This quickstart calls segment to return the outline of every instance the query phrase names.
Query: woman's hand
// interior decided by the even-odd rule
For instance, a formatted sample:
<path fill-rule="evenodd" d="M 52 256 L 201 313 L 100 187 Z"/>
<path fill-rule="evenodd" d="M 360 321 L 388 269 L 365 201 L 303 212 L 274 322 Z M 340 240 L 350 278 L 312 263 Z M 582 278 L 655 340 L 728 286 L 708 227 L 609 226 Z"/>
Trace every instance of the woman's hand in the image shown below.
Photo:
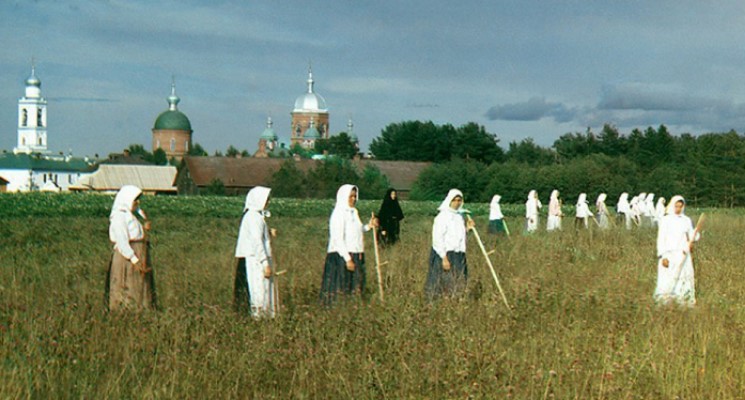
<path fill-rule="evenodd" d="M 146 220 L 143 226 L 143 227 L 145 231 L 150 231 L 151 229 L 151 222 L 148 220 L 147 222 Z"/>
<path fill-rule="evenodd" d="M 669 266 L 669 260 L 667 258 L 663 258 L 662 261 L 662 265 L 664 268 L 668 268 Z"/>
<path fill-rule="evenodd" d="M 355 270 L 355 265 L 353 260 L 351 259 L 348 261 L 346 261 L 346 267 L 349 272 L 350 270 L 350 272 Z"/>
<path fill-rule="evenodd" d="M 270 235 L 272 238 L 276 238 L 278 234 L 278 232 L 276 228 L 270 228 L 269 233 L 270 231 Z"/>
<path fill-rule="evenodd" d="M 445 256 L 442 260 L 443 270 L 445 271 L 449 271 L 451 268 L 451 264 L 448 258 L 446 257 Z"/>
<path fill-rule="evenodd" d="M 264 267 L 264 277 L 267 279 L 271 278 L 272 274 L 272 270 L 270 266 L 268 266 L 268 265 Z"/>
<path fill-rule="evenodd" d="M 476 224 L 474 220 L 469 218 L 467 222 L 466 221 L 466 226 L 468 230 L 472 230 L 475 229 Z"/>

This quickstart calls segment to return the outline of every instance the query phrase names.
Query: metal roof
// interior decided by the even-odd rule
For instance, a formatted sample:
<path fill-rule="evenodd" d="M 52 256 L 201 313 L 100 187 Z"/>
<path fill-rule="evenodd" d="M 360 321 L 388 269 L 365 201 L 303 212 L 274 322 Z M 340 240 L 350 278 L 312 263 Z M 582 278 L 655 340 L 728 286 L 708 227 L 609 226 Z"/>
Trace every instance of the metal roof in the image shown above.
<path fill-rule="evenodd" d="M 134 185 L 146 192 L 176 192 L 176 188 L 173 184 L 177 171 L 176 167 L 170 166 L 138 165 L 121 165 L 101 164 L 97 171 L 90 175 L 82 177 L 75 185 L 70 187 L 70 190 L 87 190 L 106 191 L 117 190 L 126 185 Z"/>

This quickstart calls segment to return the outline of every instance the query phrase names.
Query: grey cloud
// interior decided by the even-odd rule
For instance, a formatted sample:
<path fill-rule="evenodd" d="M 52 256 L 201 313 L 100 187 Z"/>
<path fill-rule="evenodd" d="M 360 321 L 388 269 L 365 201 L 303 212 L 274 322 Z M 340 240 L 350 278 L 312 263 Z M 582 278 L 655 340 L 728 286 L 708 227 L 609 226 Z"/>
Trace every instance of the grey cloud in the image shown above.
<path fill-rule="evenodd" d="M 489 109 L 485 114 L 488 119 L 493 120 L 518 121 L 536 121 L 548 117 L 552 118 L 557 122 L 568 122 L 575 118 L 577 111 L 564 105 L 565 104 L 554 102 L 547 102 L 545 98 L 539 97 L 534 97 L 525 102 L 512 103 L 494 106 Z"/>
<path fill-rule="evenodd" d="M 615 85 L 608 85 L 604 87 L 597 108 L 603 110 L 631 110 L 684 111 L 697 110 L 722 105 L 721 101 L 711 99 L 686 93 L 682 89 L 665 85 L 648 84 L 640 82 L 634 82 Z"/>

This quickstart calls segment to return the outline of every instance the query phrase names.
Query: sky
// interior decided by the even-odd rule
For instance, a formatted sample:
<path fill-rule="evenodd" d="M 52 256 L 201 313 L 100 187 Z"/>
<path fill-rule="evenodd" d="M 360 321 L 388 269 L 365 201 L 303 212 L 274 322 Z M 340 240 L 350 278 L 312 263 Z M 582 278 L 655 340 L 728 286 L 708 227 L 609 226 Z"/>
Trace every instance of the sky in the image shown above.
<path fill-rule="evenodd" d="M 499 137 L 501 146 L 530 137 L 546 147 L 564 133 L 598 130 L 607 122 L 622 131 L 666 124 L 674 134 L 716 132 L 745 129 L 745 1 L 545 1 L 522 0 L 450 1 L 432 0 L 357 2 L 337 0 L 318 2 L 299 1 L 133 0 L 2 0 L 0 8 L 0 149 L 11 150 L 17 143 L 17 104 L 34 58 L 43 93 L 48 100 L 48 148 L 88 156 L 119 152 L 133 142 L 151 146 L 151 129 L 158 114 L 166 109 L 173 75 L 181 102 L 178 108 L 188 116 L 194 130 L 193 140 L 212 152 L 232 146 L 254 152 L 269 115 L 282 142 L 290 139 L 290 114 L 296 98 L 305 92 L 308 66 L 312 62 L 316 90 L 329 104 L 331 134 L 344 131 L 351 116 L 364 149 L 388 124 L 408 120 L 429 120 L 458 126 L 473 121 Z"/>

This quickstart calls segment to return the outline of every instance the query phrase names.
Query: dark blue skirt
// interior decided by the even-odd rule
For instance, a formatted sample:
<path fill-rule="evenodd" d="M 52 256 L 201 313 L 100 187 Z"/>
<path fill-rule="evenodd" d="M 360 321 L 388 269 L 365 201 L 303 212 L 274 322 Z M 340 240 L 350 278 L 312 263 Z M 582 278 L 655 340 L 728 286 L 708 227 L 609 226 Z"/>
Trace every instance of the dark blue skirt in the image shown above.
<path fill-rule="evenodd" d="M 488 232 L 492 234 L 502 233 L 506 233 L 504 222 L 502 219 L 497 219 L 495 220 L 490 220 L 488 227 Z"/>
<path fill-rule="evenodd" d="M 429 269 L 425 287 L 425 293 L 427 298 L 431 300 L 443 296 L 453 296 L 464 293 L 466 287 L 468 271 L 467 270 L 467 260 L 465 252 L 447 252 L 447 257 L 451 264 L 451 268 L 448 272 L 443 269 L 442 260 L 435 250 L 432 248 L 429 259 Z"/>
<path fill-rule="evenodd" d="M 355 265 L 354 271 L 349 271 L 346 267 L 346 261 L 336 252 L 331 253 L 327 253 L 324 269 L 321 288 L 320 298 L 322 303 L 329 305 L 335 300 L 339 294 L 350 295 L 364 292 L 366 284 L 366 270 L 365 266 L 364 253 L 349 253 Z"/>
<path fill-rule="evenodd" d="M 233 306 L 235 311 L 246 315 L 250 314 L 250 294 L 248 290 L 246 270 L 245 258 L 241 257 L 235 260 L 236 267 L 234 283 L 234 293 Z"/>

